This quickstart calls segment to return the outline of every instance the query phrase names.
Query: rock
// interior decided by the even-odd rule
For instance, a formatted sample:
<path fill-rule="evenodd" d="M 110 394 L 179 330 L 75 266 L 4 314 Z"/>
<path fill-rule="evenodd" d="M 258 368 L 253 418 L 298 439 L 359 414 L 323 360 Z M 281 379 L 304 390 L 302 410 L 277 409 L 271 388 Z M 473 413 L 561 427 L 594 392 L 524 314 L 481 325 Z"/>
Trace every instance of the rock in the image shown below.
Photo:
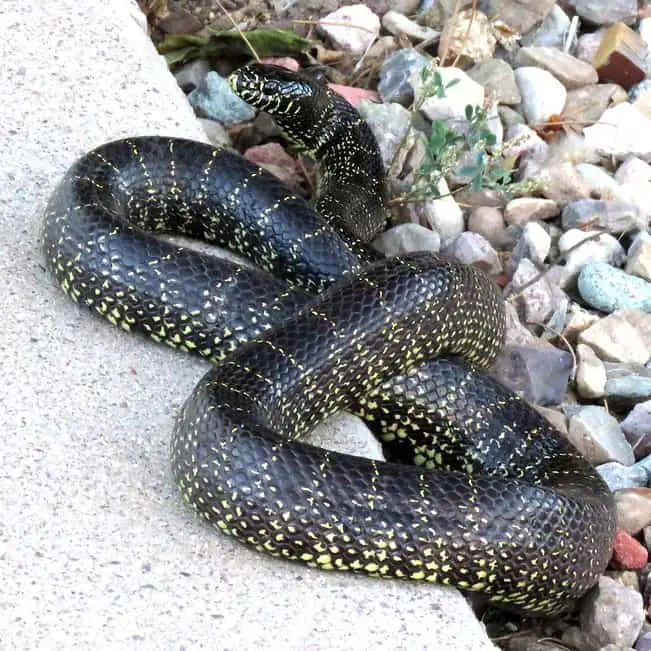
<path fill-rule="evenodd" d="M 636 20 L 638 11 L 637 0 L 568 0 L 567 4 L 571 6 L 579 16 L 587 21 L 596 25 L 607 25 L 620 21 L 630 24 Z"/>
<path fill-rule="evenodd" d="M 625 252 L 622 246 L 616 238 L 609 234 L 572 228 L 562 235 L 558 241 L 559 251 L 566 261 L 566 268 L 569 278 L 576 279 L 581 268 L 591 262 L 604 262 L 616 265 L 624 262 Z"/>
<path fill-rule="evenodd" d="M 515 110 L 505 105 L 498 105 L 498 114 L 504 126 L 507 130 L 516 125 L 524 125 L 524 119 L 522 115 Z"/>
<path fill-rule="evenodd" d="M 520 33 L 526 33 L 536 24 L 540 22 L 547 17 L 556 3 L 555 0 L 539 0 L 535 2 L 531 2 L 520 0 L 492 0 L 490 4 L 491 8 L 491 15 L 495 16 L 499 16 L 501 20 L 513 30 Z"/>
<path fill-rule="evenodd" d="M 651 317 L 647 314 L 637 310 L 619 310 L 597 322 L 580 333 L 578 338 L 579 342 L 590 345 L 602 360 L 639 364 L 646 364 L 651 356 L 651 339 L 648 330 L 651 325 Z"/>
<path fill-rule="evenodd" d="M 460 69 L 452 67 L 438 69 L 444 86 L 456 80 L 452 86 L 445 89 L 445 98 L 431 97 L 424 100 L 420 108 L 424 115 L 431 121 L 438 120 L 449 123 L 466 122 L 465 111 L 467 105 L 478 106 L 483 106 L 484 100 L 484 89 Z M 419 99 L 423 89 L 422 80 L 411 78 L 415 89 L 416 98 Z"/>
<path fill-rule="evenodd" d="M 519 263 L 523 258 L 527 258 L 537 266 L 541 266 L 549 253 L 551 245 L 551 237 L 543 227 L 537 222 L 527 222 L 524 227 L 521 236 L 512 252 L 507 268 L 507 273 L 512 272 L 516 269 Z"/>
<path fill-rule="evenodd" d="M 601 576 L 596 588 L 588 594 L 584 601 L 580 615 L 580 626 L 589 649 L 599 649 L 608 644 L 617 644 L 627 646 L 632 646 L 638 636 L 644 622 L 645 616 L 642 597 L 639 592 L 606 576 Z"/>
<path fill-rule="evenodd" d="M 651 165 L 636 156 L 628 156 L 618 168 L 615 174 L 616 181 L 621 184 L 632 183 L 637 183 L 642 184 L 651 181 Z"/>
<path fill-rule="evenodd" d="M 231 147 L 231 141 L 228 133 L 221 123 L 216 121 L 205 118 L 198 118 L 199 121 L 205 133 L 212 145 L 218 147 L 222 146 Z"/>
<path fill-rule="evenodd" d="M 641 365 L 624 364 L 613 362 L 604 362 L 607 379 L 605 389 L 605 393 L 610 405 L 616 410 L 629 409 L 637 403 L 642 402 L 651 398 L 651 369 Z"/>
<path fill-rule="evenodd" d="M 570 127 L 575 123 L 578 129 L 582 129 L 584 125 L 593 123 L 599 120 L 607 108 L 618 100 L 622 101 L 627 98 L 624 89 L 616 84 L 605 83 L 586 86 L 568 91 L 563 115 Z"/>
<path fill-rule="evenodd" d="M 613 193 L 613 198 L 620 203 L 622 213 L 627 212 L 631 213 L 631 220 L 634 225 L 631 230 L 642 230 L 646 228 L 651 218 L 651 184 L 645 183 L 625 183 L 615 187 Z"/>
<path fill-rule="evenodd" d="M 634 651 L 651 651 L 651 632 L 647 632 L 640 636 L 637 641 L 635 645 Z"/>
<path fill-rule="evenodd" d="M 603 155 L 624 159 L 630 155 L 635 155 L 647 161 L 651 160 L 651 119 L 647 117 L 638 109 L 629 103 L 623 102 L 604 111 L 597 123 L 584 129 L 584 134 L 587 143 Z"/>
<path fill-rule="evenodd" d="M 651 281 L 651 235 L 647 232 L 640 232 L 634 239 L 628 251 L 628 258 L 625 269 L 626 273 L 638 276 L 648 281 Z"/>
<path fill-rule="evenodd" d="M 494 247 L 498 249 L 502 247 L 505 241 L 505 226 L 501 209 L 493 206 L 480 206 L 472 209 L 468 218 L 467 228 L 470 232 L 477 233 L 482 236 Z"/>
<path fill-rule="evenodd" d="M 584 180 L 590 186 L 592 198 L 603 198 L 608 199 L 612 197 L 619 185 L 616 180 L 601 167 L 588 163 L 580 163 L 575 166 Z"/>
<path fill-rule="evenodd" d="M 231 124 L 254 119 L 256 111 L 232 92 L 227 80 L 212 70 L 205 77 L 200 85 L 187 96 L 190 103 L 201 116 L 220 121 L 225 124 Z"/>
<path fill-rule="evenodd" d="M 594 57 L 594 65 L 601 81 L 609 81 L 617 83 L 627 89 L 646 78 L 646 60 L 648 53 L 647 45 L 641 37 L 629 27 L 620 22 L 610 26 L 603 39 Z"/>
<path fill-rule="evenodd" d="M 634 455 L 630 445 L 626 440 L 616 419 L 602 407 L 591 405 L 587 405 L 579 408 L 575 414 L 571 416 L 569 421 L 568 438 L 587 459 L 594 465 L 615 461 L 627 466 L 632 465 L 635 461 Z"/>
<path fill-rule="evenodd" d="M 488 273 L 494 275 L 498 274 L 502 272 L 502 264 L 496 251 L 486 239 L 477 233 L 467 231 L 458 235 L 445 249 L 445 253 L 466 264 L 473 264 Z"/>
<path fill-rule="evenodd" d="M 634 447 L 637 458 L 645 457 L 651 453 L 651 400 L 649 400 L 635 405 L 620 424 L 629 441 Z M 650 439 L 647 444 L 646 438 Z"/>
<path fill-rule="evenodd" d="M 617 531 L 613 545 L 613 554 L 611 563 L 615 568 L 630 570 L 639 570 L 645 568 L 648 558 L 648 550 L 630 534 L 622 529 Z"/>
<path fill-rule="evenodd" d="M 517 310 L 524 323 L 543 323 L 553 313 L 554 307 L 564 295 L 561 289 L 551 284 L 545 275 L 541 276 L 538 268 L 529 259 L 523 258 L 519 263 L 513 275 L 512 280 L 505 291 L 505 297 L 516 306 Z M 533 283 L 534 278 L 538 278 Z"/>
<path fill-rule="evenodd" d="M 364 100 L 359 106 L 358 110 L 363 118 L 367 121 L 377 140 L 385 167 L 388 169 L 395 156 L 399 146 L 401 145 L 410 126 L 410 112 L 398 103 L 376 103 Z M 403 162 L 397 162 L 397 168 L 402 169 Z M 404 155 L 408 153 L 410 147 L 405 146 Z"/>
<path fill-rule="evenodd" d="M 468 76 L 479 84 L 484 87 L 499 104 L 516 105 L 520 103 L 521 97 L 518 87 L 515 80 L 515 76 L 512 68 L 503 60 L 494 58 L 490 58 L 479 62 L 467 71 Z"/>
<path fill-rule="evenodd" d="M 410 38 L 413 41 L 419 42 L 424 41 L 437 41 L 441 33 L 427 26 L 421 25 L 395 10 L 388 10 L 382 18 L 382 26 L 390 33 L 397 36 L 403 34 Z"/>
<path fill-rule="evenodd" d="M 463 212 L 455 200 L 449 193 L 449 189 L 444 179 L 442 179 L 438 186 L 438 190 L 442 198 L 417 204 L 414 207 L 419 219 L 420 223 L 434 230 L 440 235 L 443 246 L 447 246 L 449 242 L 460 234 L 464 229 L 464 219 Z"/>
<path fill-rule="evenodd" d="M 405 48 L 395 52 L 385 59 L 381 67 L 379 75 L 378 91 L 384 102 L 396 102 L 404 106 L 408 106 L 414 101 L 414 90 L 410 79 L 417 78 L 423 68 L 429 64 L 429 59 L 418 51 L 412 48 Z"/>
<path fill-rule="evenodd" d="M 618 527 L 630 535 L 636 535 L 645 527 L 651 525 L 651 489 L 644 487 L 636 488 L 625 488 L 618 491 L 615 495 Z M 636 569 L 628 565 L 620 565 L 628 569 Z M 634 467 L 640 467 L 637 463 Z"/>
<path fill-rule="evenodd" d="M 542 346 L 536 341 L 534 345 L 512 345 L 507 343 L 488 373 L 507 387 L 523 396 L 526 400 L 537 405 L 560 404 L 565 397 L 570 373 L 572 369 L 572 356 L 548 344 Z"/>
<path fill-rule="evenodd" d="M 271 142 L 249 148 L 244 152 L 244 157 L 266 169 L 271 172 L 291 187 L 299 187 L 301 180 L 296 161 L 284 150 L 280 144 Z"/>
<path fill-rule="evenodd" d="M 533 160 L 541 163 L 547 158 L 549 151 L 549 147 L 545 141 L 540 138 L 536 132 L 525 124 L 516 124 L 506 130 L 506 141 L 503 147 L 503 153 L 504 157 L 520 158 L 522 162 L 531 161 Z"/>
<path fill-rule="evenodd" d="M 396 226 L 383 233 L 373 241 L 373 246 L 378 250 L 384 253 L 388 256 L 393 256 L 416 251 L 429 251 L 438 252 L 440 248 L 440 236 L 436 232 L 414 223 L 404 223 Z"/>
<path fill-rule="evenodd" d="M 522 108 L 528 124 L 533 125 L 544 123 L 553 115 L 560 115 L 564 108 L 567 92 L 564 86 L 549 72 L 536 67 L 524 66 L 515 70 L 515 76 L 522 98 Z"/>
<path fill-rule="evenodd" d="M 632 588 L 640 592 L 640 579 L 636 571 L 628 570 L 607 570 L 606 575 L 624 585 Z"/>
<path fill-rule="evenodd" d="M 523 197 L 513 199 L 508 202 L 505 208 L 504 219 L 507 224 L 522 226 L 528 222 L 536 220 L 544 220 L 558 215 L 560 211 L 558 204 L 553 200 L 534 197 Z"/>
<path fill-rule="evenodd" d="M 515 62 L 518 67 L 527 66 L 534 66 L 548 71 L 568 89 L 578 88 L 592 84 L 596 84 L 599 80 L 596 70 L 589 64 L 558 49 L 550 47 L 522 47 L 518 52 Z"/>
<path fill-rule="evenodd" d="M 210 63 L 205 59 L 196 59 L 180 66 L 173 72 L 177 83 L 186 94 L 201 85 L 205 77 L 211 70 Z"/>
<path fill-rule="evenodd" d="M 280 56 L 276 57 L 270 56 L 262 59 L 262 63 L 269 64 L 279 66 L 291 71 L 296 72 L 300 70 L 301 66 L 299 62 L 295 59 L 291 57 L 287 56 L 284 57 Z"/>
<path fill-rule="evenodd" d="M 364 4 L 357 4 L 342 7 L 318 20 L 318 26 L 321 31 L 326 34 L 336 47 L 350 52 L 356 55 L 362 55 L 376 38 L 380 30 L 380 18 Z"/>
<path fill-rule="evenodd" d="M 581 35 L 578 39 L 575 53 L 578 58 L 592 64 L 597 51 L 607 31 L 608 27 L 602 27 L 593 32 L 587 32 Z"/>
<path fill-rule="evenodd" d="M 600 322 L 600 317 L 592 312 L 590 312 L 576 303 L 572 303 L 569 308 L 566 323 L 562 334 L 571 342 L 574 342 L 580 334 L 596 323 Z"/>
<path fill-rule="evenodd" d="M 591 306 L 604 312 L 612 312 L 619 309 L 635 308 L 651 313 L 651 283 L 641 278 L 628 274 L 622 270 L 602 262 L 585 264 L 580 271 L 577 284 L 581 297 Z"/>
<path fill-rule="evenodd" d="M 570 19 L 560 6 L 554 5 L 549 13 L 541 23 L 526 33 L 520 41 L 523 46 L 537 46 L 556 47 L 560 48 L 564 45 L 566 35 L 570 27 Z"/>
<path fill-rule="evenodd" d="M 617 199 L 610 200 L 583 198 L 569 203 L 562 211 L 562 226 L 565 231 L 573 228 L 600 227 L 611 233 L 617 234 L 639 229 L 641 225 L 639 213 L 631 205 Z"/>
<path fill-rule="evenodd" d="M 362 101 L 373 101 L 378 102 L 380 98 L 376 91 L 335 83 L 331 83 L 327 85 L 333 90 L 343 97 L 353 106 L 357 108 Z"/>
<path fill-rule="evenodd" d="M 461 68 L 467 68 L 478 62 L 489 58 L 493 55 L 497 41 L 488 18 L 483 12 L 475 9 L 464 9 L 452 15 L 446 22 L 439 43 L 438 53 L 442 60 L 442 65 L 448 65 L 453 62 Z"/>
<path fill-rule="evenodd" d="M 613 492 L 620 489 L 638 487 L 645 487 L 648 480 L 648 473 L 644 468 L 636 464 L 629 466 L 625 466 L 616 462 L 610 462 L 608 463 L 599 465 L 596 469 L 599 474 Z M 630 533 L 637 533 L 634 530 Z"/>
<path fill-rule="evenodd" d="M 590 193 L 589 187 L 571 162 L 555 163 L 551 161 L 544 166 L 540 167 L 534 164 L 527 164 L 523 171 L 523 178 L 532 178 L 543 184 L 540 192 L 545 198 L 553 200 L 562 205 L 588 197 Z"/>
<path fill-rule="evenodd" d="M 603 362 L 599 359 L 590 346 L 583 344 L 578 344 L 576 350 L 578 361 L 576 379 L 577 391 L 581 397 L 589 399 L 599 398 L 603 396 L 605 392 L 606 382 L 606 371 Z"/>

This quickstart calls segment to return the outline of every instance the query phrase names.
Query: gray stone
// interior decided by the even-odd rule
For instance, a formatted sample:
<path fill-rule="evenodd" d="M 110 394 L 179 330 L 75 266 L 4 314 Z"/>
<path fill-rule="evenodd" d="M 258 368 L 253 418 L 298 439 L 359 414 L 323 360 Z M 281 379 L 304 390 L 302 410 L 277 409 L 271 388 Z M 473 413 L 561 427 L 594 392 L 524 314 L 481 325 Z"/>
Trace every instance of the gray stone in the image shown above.
<path fill-rule="evenodd" d="M 612 312 L 616 310 L 633 308 L 651 312 L 651 283 L 641 278 L 628 274 L 622 270 L 605 263 L 597 262 L 584 265 L 579 274 L 577 285 L 582 298 L 591 306 L 604 312 Z"/>
<path fill-rule="evenodd" d="M 617 181 L 601 167 L 590 163 L 580 163 L 575 166 L 584 180 L 591 188 L 591 193 L 594 198 L 612 198 L 612 195 L 619 185 Z"/>
<path fill-rule="evenodd" d="M 521 100 L 521 96 L 515 78 L 513 70 L 506 62 L 500 59 L 491 58 L 479 62 L 467 71 L 469 77 L 484 87 L 485 90 L 491 93 L 494 99 L 500 104 L 515 105 L 519 104 Z"/>
<path fill-rule="evenodd" d="M 647 632 L 640 636 L 637 640 L 635 644 L 634 651 L 651 651 L 651 632 Z"/>
<path fill-rule="evenodd" d="M 231 146 L 231 141 L 227 131 L 221 123 L 215 120 L 211 120 L 206 118 L 199 118 L 198 120 L 202 127 L 211 144 L 218 146 Z"/>
<path fill-rule="evenodd" d="M 622 102 L 626 97 L 626 92 L 618 85 L 610 83 L 602 83 L 583 87 L 568 91 L 565 107 L 563 113 L 564 120 L 571 126 L 573 122 L 579 128 L 586 124 L 591 124 L 599 120 L 610 104 L 621 97 Z"/>
<path fill-rule="evenodd" d="M 505 290 L 505 295 L 516 307 L 524 323 L 544 323 L 552 313 L 556 304 L 564 294 L 559 288 L 552 285 L 544 275 L 537 279 L 541 272 L 530 260 L 523 258 L 519 263 L 510 283 Z M 536 278 L 535 282 L 531 282 Z"/>
<path fill-rule="evenodd" d="M 504 105 L 498 105 L 498 113 L 504 126 L 507 130 L 516 125 L 524 125 L 525 121 L 522 115 L 511 107 Z"/>
<path fill-rule="evenodd" d="M 429 59 L 417 50 L 410 48 L 406 48 L 394 52 L 385 59 L 381 67 L 379 76 L 378 91 L 384 102 L 396 102 L 404 106 L 409 106 L 414 98 L 414 90 L 410 80 L 419 74 L 423 67 L 428 65 Z"/>
<path fill-rule="evenodd" d="M 540 267 L 549 253 L 551 244 L 551 237 L 543 227 L 537 222 L 529 222 L 524 225 L 522 233 L 513 250 L 507 266 L 507 273 L 512 273 L 517 267 L 522 259 L 526 258 L 532 262 L 537 266 Z"/>
<path fill-rule="evenodd" d="M 467 231 L 457 236 L 445 249 L 445 253 L 466 264 L 472 264 L 482 269 L 488 273 L 494 275 L 502 272 L 502 264 L 496 251 L 486 239 L 480 234 Z"/>
<path fill-rule="evenodd" d="M 577 42 L 576 57 L 589 63 L 593 62 L 599 47 L 607 31 L 608 27 L 602 27 L 593 32 L 587 32 L 581 35 Z"/>
<path fill-rule="evenodd" d="M 642 402 L 651 398 L 651 369 L 641 365 L 624 364 L 613 362 L 604 362 L 606 373 L 606 381 L 605 392 L 609 405 L 618 410 L 629 409 L 637 403 Z"/>
<path fill-rule="evenodd" d="M 579 408 L 575 414 L 570 417 L 569 423 L 568 438 L 591 463 L 595 465 L 615 461 L 627 466 L 632 465 L 635 461 L 634 454 L 616 419 L 602 407 L 593 405 L 588 405 Z"/>
<path fill-rule="evenodd" d="M 565 41 L 565 37 L 570 27 L 570 19 L 560 6 L 554 5 L 549 13 L 542 22 L 524 35 L 521 40 L 521 44 L 525 46 L 537 46 L 562 47 Z"/>
<path fill-rule="evenodd" d="M 444 179 L 439 184 L 438 190 L 442 198 L 416 204 L 414 207 L 421 223 L 438 232 L 441 238 L 441 242 L 445 246 L 453 239 L 459 235 L 464 229 L 464 219 L 463 212 L 453 197 L 449 195 L 449 189 Z"/>
<path fill-rule="evenodd" d="M 628 24 L 632 24 L 636 20 L 638 11 L 638 5 L 637 0 L 568 0 L 568 4 L 572 7 L 580 17 L 591 23 L 598 25 L 609 25 L 620 21 Z"/>
<path fill-rule="evenodd" d="M 556 3 L 555 0 L 538 0 L 535 2 L 524 2 L 521 0 L 491 0 L 490 5 L 490 16 L 497 16 L 512 29 L 522 34 L 526 33 L 536 24 L 542 21 L 549 14 Z"/>
<path fill-rule="evenodd" d="M 582 605 L 580 616 L 580 627 L 585 636 L 590 648 L 599 649 L 609 644 L 632 646 L 640 633 L 645 617 L 642 595 L 634 589 L 606 576 L 602 576 L 594 590 L 589 593 Z"/>
<path fill-rule="evenodd" d="M 399 147 L 403 143 L 407 131 L 410 127 L 410 112 L 398 103 L 378 103 L 363 99 L 358 108 L 361 116 L 367 121 L 377 140 L 385 167 L 388 169 L 393 160 Z M 410 133 L 408 141 L 403 148 L 406 155 L 413 143 L 413 139 Z M 396 161 L 397 166 L 400 170 L 403 163 Z"/>
<path fill-rule="evenodd" d="M 522 108 L 528 124 L 535 125 L 546 122 L 551 115 L 560 115 L 564 108 L 567 92 L 564 86 L 549 72 L 536 67 L 524 66 L 515 70 L 515 76 L 522 98 Z"/>
<path fill-rule="evenodd" d="M 530 402 L 540 405 L 552 405 L 559 404 L 564 400 L 573 362 L 571 355 L 548 344 L 543 346 L 537 345 L 511 345 L 507 344 L 501 352 L 489 373 L 512 390 L 518 393 Z"/>
<path fill-rule="evenodd" d="M 646 486 L 648 479 L 648 474 L 644 467 L 636 464 L 629 466 L 625 466 L 616 462 L 609 462 L 597 466 L 596 469 L 599 474 L 613 492 L 620 489 Z"/>
<path fill-rule="evenodd" d="M 568 204 L 562 211 L 562 224 L 564 231 L 573 228 L 591 228 L 600 227 L 614 234 L 618 234 L 639 229 L 642 225 L 636 209 L 628 203 L 618 200 L 607 200 L 584 198 Z"/>
<path fill-rule="evenodd" d="M 649 400 L 635 405 L 620 424 L 622 429 L 628 437 L 651 437 L 651 400 Z M 641 456 L 646 456 L 651 453 L 651 442 L 650 440 L 648 452 L 641 452 Z"/>
<path fill-rule="evenodd" d="M 393 256 L 416 251 L 429 251 L 438 252 L 440 248 L 440 237 L 437 232 L 433 231 L 418 224 L 410 223 L 404 223 L 396 226 L 383 233 L 373 241 L 373 246 L 378 250 L 384 253 L 388 256 Z"/>
<path fill-rule="evenodd" d="M 651 316 L 638 310 L 619 310 L 608 316 L 601 319 L 589 327 L 581 331 L 578 337 L 579 342 L 590 345 L 601 359 L 609 361 L 639 364 L 645 365 L 651 356 L 651 337 L 648 332 L 651 321 Z"/>
<path fill-rule="evenodd" d="M 187 93 L 201 85 L 206 75 L 211 71 L 211 67 L 209 63 L 206 59 L 196 59 L 188 63 L 182 65 L 174 71 L 174 76 L 179 86 Z"/>
<path fill-rule="evenodd" d="M 205 77 L 201 85 L 188 95 L 189 102 L 201 116 L 220 121 L 225 124 L 231 124 L 253 119 L 256 111 L 232 92 L 227 80 L 214 71 L 210 71 Z"/>
<path fill-rule="evenodd" d="M 627 273 L 638 276 L 648 281 L 651 281 L 651 234 L 645 231 L 636 235 L 629 249 L 625 270 Z"/>
<path fill-rule="evenodd" d="M 599 398 L 604 395 L 606 386 L 606 370 L 603 362 L 599 359 L 590 346 L 579 343 L 576 348 L 576 352 L 578 360 L 576 380 L 577 390 L 581 397 L 590 399 Z"/>
<path fill-rule="evenodd" d="M 591 65 L 556 48 L 550 47 L 532 47 L 523 47 L 519 50 L 515 60 L 517 66 L 534 66 L 548 71 L 568 89 L 580 88 L 598 82 L 598 73 Z"/>

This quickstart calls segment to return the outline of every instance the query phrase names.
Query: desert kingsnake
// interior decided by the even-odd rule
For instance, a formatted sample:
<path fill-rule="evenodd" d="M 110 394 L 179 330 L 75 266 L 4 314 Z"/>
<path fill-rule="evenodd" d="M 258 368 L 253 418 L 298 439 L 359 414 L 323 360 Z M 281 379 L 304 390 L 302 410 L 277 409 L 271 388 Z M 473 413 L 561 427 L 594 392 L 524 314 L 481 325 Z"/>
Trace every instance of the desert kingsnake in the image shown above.
<path fill-rule="evenodd" d="M 331 91 L 304 75 L 253 64 L 233 74 L 231 85 L 242 98 L 274 115 L 281 128 L 322 163 L 316 211 L 269 174 L 231 151 L 181 139 L 142 137 L 105 144 L 76 162 L 56 189 L 45 211 L 44 259 L 67 294 L 124 329 L 141 331 L 158 341 L 220 362 L 201 380 L 178 417 L 172 443 L 173 473 L 186 499 L 214 526 L 261 550 L 327 569 L 342 569 L 443 583 L 486 593 L 493 603 L 530 613 L 549 614 L 562 610 L 593 584 L 609 558 L 614 522 L 612 499 L 606 487 L 574 449 L 526 404 L 474 369 L 492 362 L 502 340 L 504 317 L 500 294 L 480 271 L 424 252 L 378 262 L 356 242 L 373 237 L 384 221 L 384 172 L 373 135 L 355 110 Z M 412 461 L 412 465 L 377 462 L 322 450 L 294 440 L 340 407 L 355 411 L 380 433 L 392 458 Z M 249 256 L 264 273 L 179 247 L 148 233 L 171 231 L 211 241 Z M 442 354 L 462 355 L 468 362 L 431 358 Z M 306 291 L 323 290 L 317 297 L 308 300 Z"/>

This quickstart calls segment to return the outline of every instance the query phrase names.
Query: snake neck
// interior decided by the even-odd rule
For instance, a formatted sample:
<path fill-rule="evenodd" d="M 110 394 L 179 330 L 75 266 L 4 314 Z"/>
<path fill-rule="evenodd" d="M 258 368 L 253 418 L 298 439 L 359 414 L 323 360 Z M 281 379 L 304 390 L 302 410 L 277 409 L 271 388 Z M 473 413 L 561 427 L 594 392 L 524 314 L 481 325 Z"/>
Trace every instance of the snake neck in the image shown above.
<path fill-rule="evenodd" d="M 315 204 L 322 217 L 363 242 L 368 242 L 384 227 L 386 219 L 386 185 L 384 165 L 373 133 L 357 111 L 341 96 L 307 75 L 270 65 L 254 63 L 244 67 L 233 73 L 229 79 L 230 86 L 238 96 L 254 107 L 270 114 L 292 142 L 315 158 L 319 164 L 319 179 Z"/>

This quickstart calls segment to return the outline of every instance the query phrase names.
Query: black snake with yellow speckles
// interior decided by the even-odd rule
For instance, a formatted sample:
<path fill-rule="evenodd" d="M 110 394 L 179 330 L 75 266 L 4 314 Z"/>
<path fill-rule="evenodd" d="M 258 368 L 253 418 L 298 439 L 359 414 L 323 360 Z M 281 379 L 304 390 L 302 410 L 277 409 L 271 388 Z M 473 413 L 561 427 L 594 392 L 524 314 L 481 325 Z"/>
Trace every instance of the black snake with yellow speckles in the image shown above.
<path fill-rule="evenodd" d="M 594 584 L 608 559 L 615 518 L 610 493 L 585 460 L 530 407 L 476 370 L 493 362 L 503 338 L 504 314 L 500 293 L 480 271 L 425 252 L 382 261 L 357 243 L 376 234 L 384 220 L 384 174 L 374 138 L 357 113 L 345 101 L 308 77 L 254 64 L 235 73 L 230 82 L 242 98 L 272 114 L 287 133 L 322 163 L 316 211 L 273 177 L 231 151 L 181 139 L 142 137 L 105 144 L 74 163 L 47 206 L 44 231 L 44 258 L 67 295 L 125 329 L 141 331 L 156 340 L 219 362 L 199 383 L 178 417 L 172 440 L 172 470 L 186 500 L 219 529 L 265 552 L 320 567 L 442 583 L 485 593 L 494 604 L 534 614 L 549 614 L 562 610 Z M 361 415 L 379 433 L 391 458 L 412 463 L 379 462 L 326 451 L 296 440 L 328 415 L 344 407 Z M 264 272 L 214 258 L 150 235 L 168 231 L 203 239 L 247 255 Z M 447 360 L 440 355 L 457 355 L 468 361 Z"/>

